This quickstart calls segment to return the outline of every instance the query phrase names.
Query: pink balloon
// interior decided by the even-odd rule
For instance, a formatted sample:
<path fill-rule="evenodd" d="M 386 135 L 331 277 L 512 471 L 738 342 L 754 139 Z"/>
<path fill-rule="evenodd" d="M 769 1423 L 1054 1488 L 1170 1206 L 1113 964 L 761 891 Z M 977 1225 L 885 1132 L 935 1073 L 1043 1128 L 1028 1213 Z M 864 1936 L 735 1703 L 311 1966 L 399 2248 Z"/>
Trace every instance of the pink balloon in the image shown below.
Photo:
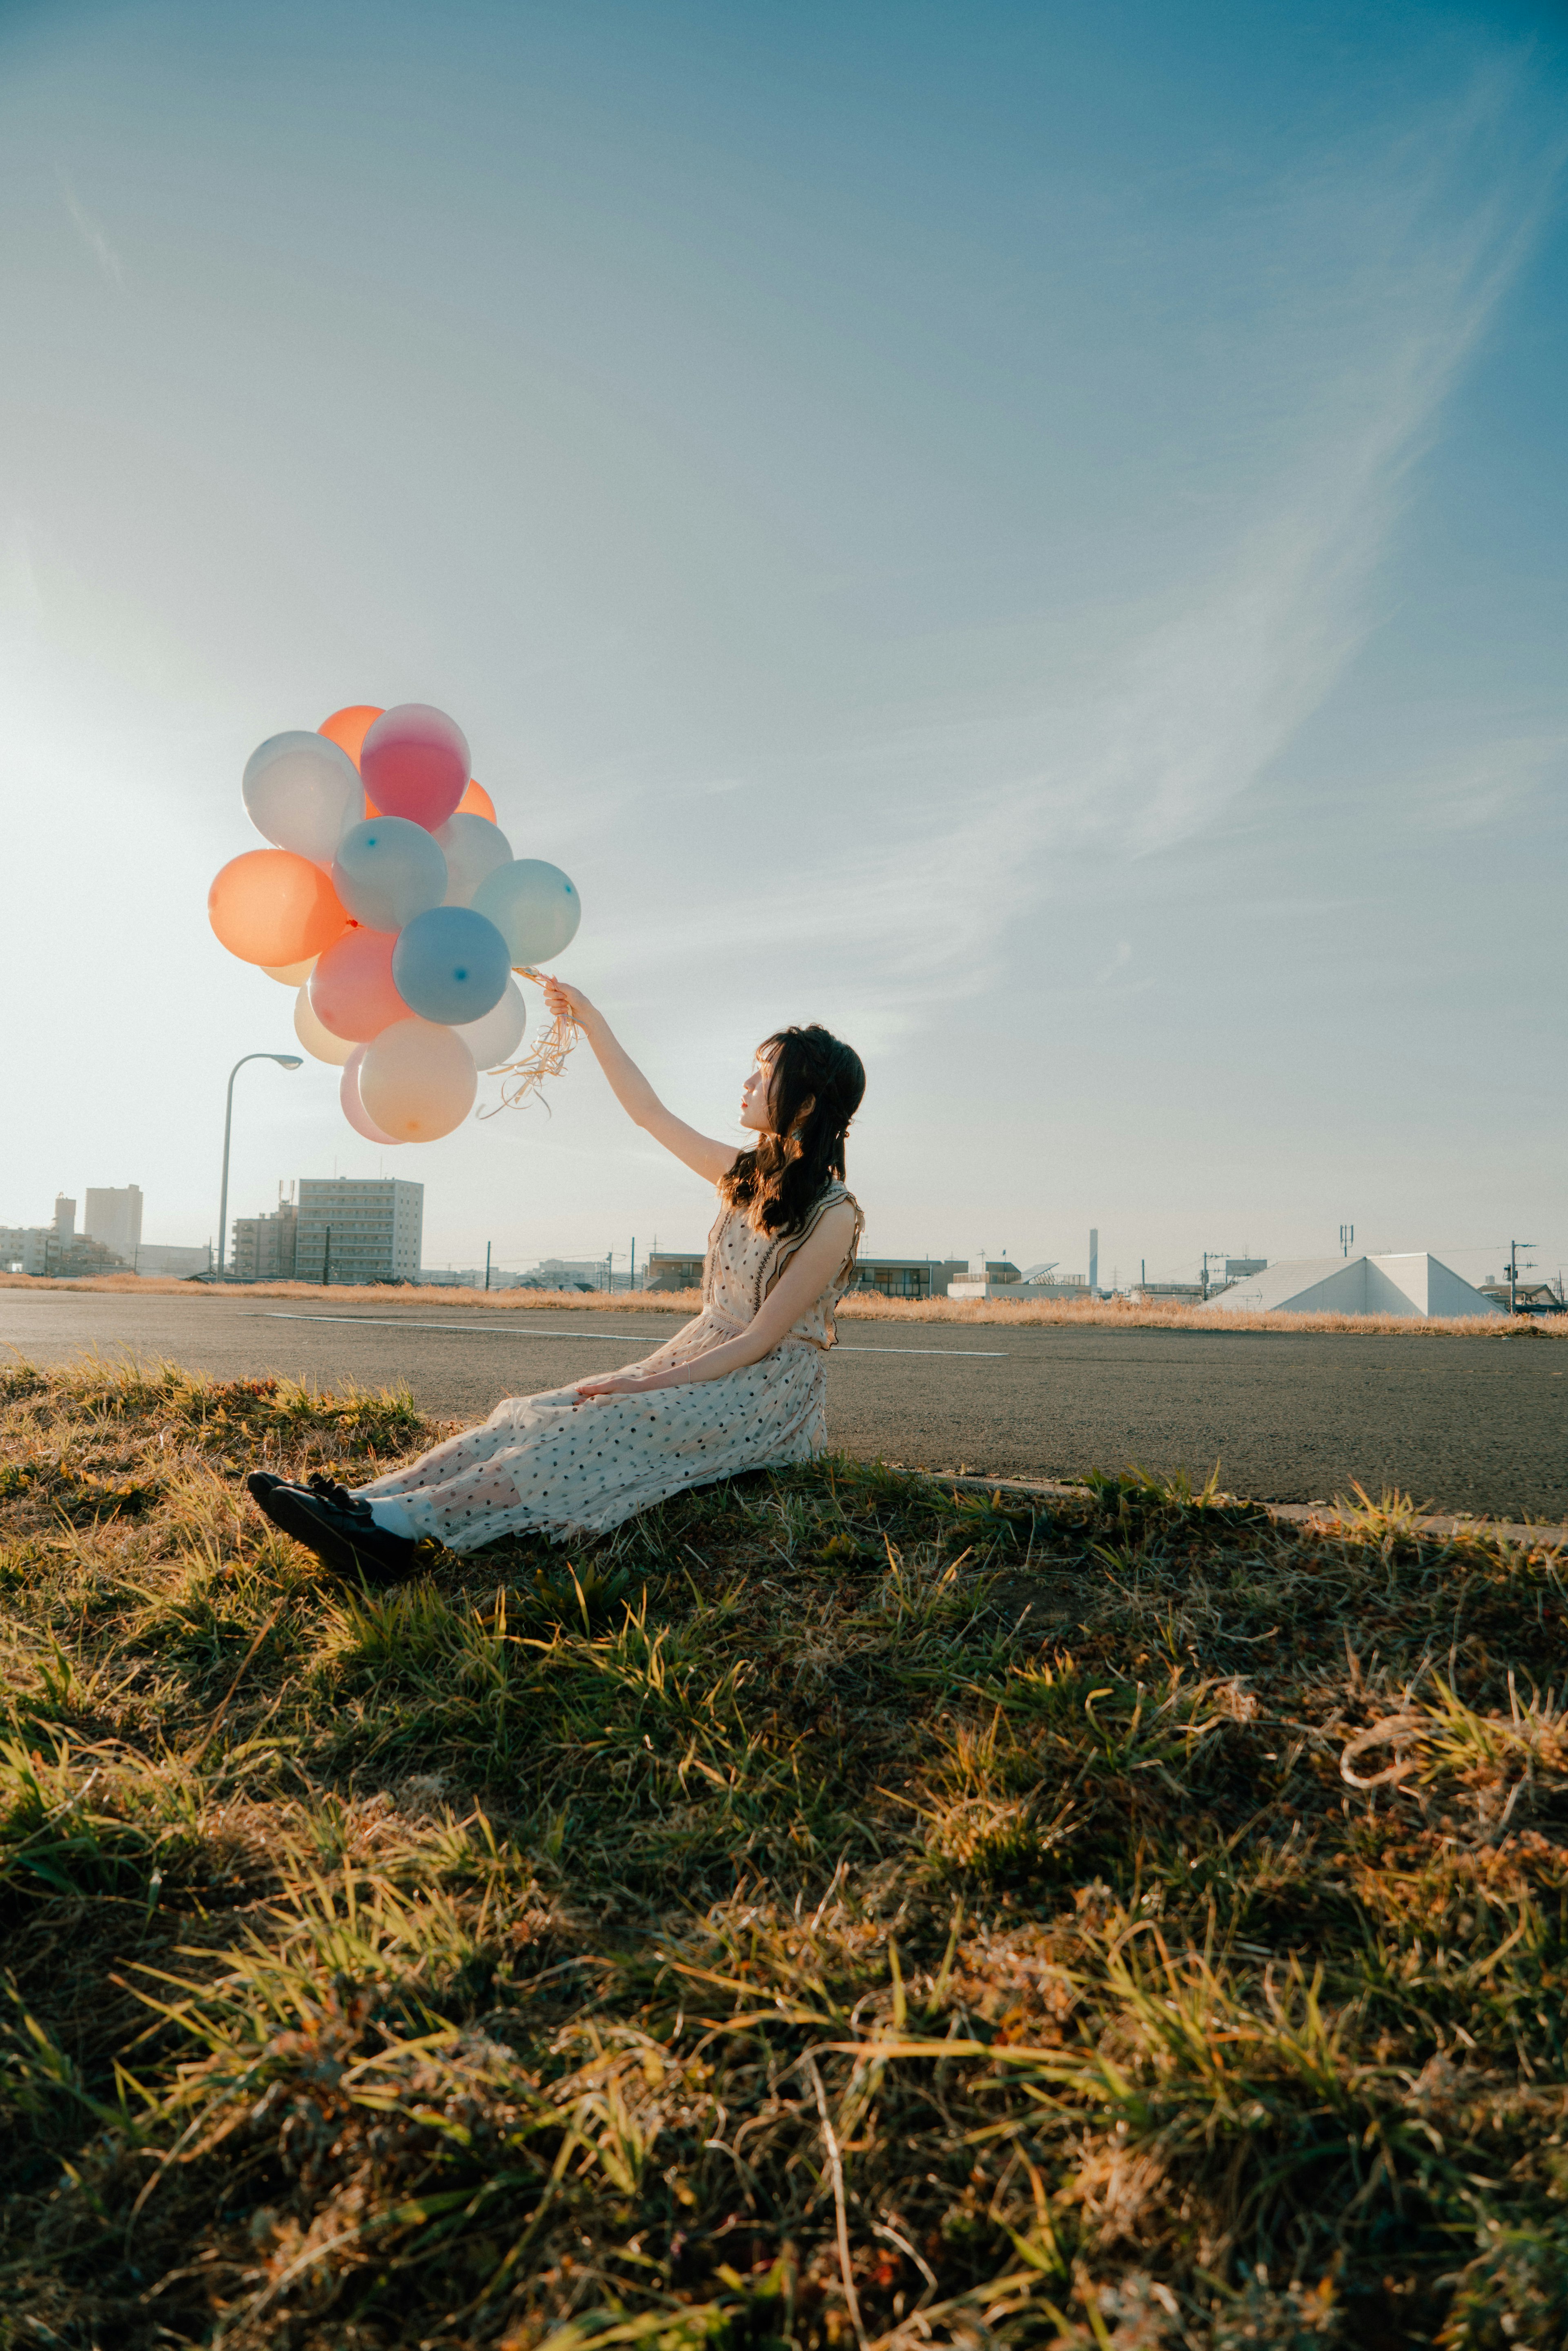
<path fill-rule="evenodd" d="M 340 1084 L 340 1103 L 344 1115 L 352 1128 L 366 1139 L 383 1145 L 400 1144 L 401 1138 L 389 1135 L 375 1124 L 364 1109 L 360 1092 L 359 1077 L 367 1045 L 361 1043 L 344 1066 Z"/>
<path fill-rule="evenodd" d="M 465 737 L 453 720 L 430 705 L 410 704 L 393 706 L 378 718 L 365 735 L 360 756 L 361 774 L 368 798 L 382 813 L 403 818 L 434 831 L 455 811 L 468 784 L 469 751 Z"/>
<path fill-rule="evenodd" d="M 390 1024 L 413 1017 L 392 979 L 392 956 L 398 934 L 355 927 L 319 958 L 307 984 L 312 1011 L 329 1033 L 340 1039 L 369 1041 Z"/>

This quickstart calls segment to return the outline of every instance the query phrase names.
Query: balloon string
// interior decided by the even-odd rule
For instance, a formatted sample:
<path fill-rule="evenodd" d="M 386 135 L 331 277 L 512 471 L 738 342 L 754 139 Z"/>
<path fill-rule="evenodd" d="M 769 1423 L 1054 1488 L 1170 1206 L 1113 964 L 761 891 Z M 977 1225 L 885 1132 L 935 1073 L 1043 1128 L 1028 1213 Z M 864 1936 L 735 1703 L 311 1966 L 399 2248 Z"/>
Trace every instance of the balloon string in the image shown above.
<path fill-rule="evenodd" d="M 476 1113 L 481 1119 L 495 1115 L 501 1108 L 516 1107 L 535 1092 L 549 1115 L 549 1106 L 539 1091 L 545 1080 L 559 1077 L 578 1037 L 577 1027 L 566 1014 L 557 1015 L 526 1058 L 486 1072 L 503 1080 L 500 1102 Z M 544 976 L 530 967 L 513 967 L 518 975 L 544 987 Z M 508 1088 L 507 1080 L 515 1081 Z"/>

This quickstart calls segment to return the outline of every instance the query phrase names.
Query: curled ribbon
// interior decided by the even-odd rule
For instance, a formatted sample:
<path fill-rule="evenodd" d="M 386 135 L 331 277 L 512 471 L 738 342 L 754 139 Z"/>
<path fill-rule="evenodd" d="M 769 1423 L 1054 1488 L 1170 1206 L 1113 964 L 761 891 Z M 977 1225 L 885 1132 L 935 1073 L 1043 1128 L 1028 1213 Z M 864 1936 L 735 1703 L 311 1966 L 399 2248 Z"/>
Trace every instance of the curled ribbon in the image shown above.
<path fill-rule="evenodd" d="M 477 1113 L 481 1119 L 495 1115 L 499 1109 L 517 1106 L 541 1087 L 545 1080 L 559 1077 L 578 1038 L 577 1026 L 565 1015 L 557 1015 L 528 1054 L 520 1060 L 486 1072 L 503 1080 L 501 1101 Z M 517 975 L 543 987 L 544 977 L 531 967 L 513 967 Z M 549 1105 L 540 1092 L 538 1097 L 549 1113 Z"/>

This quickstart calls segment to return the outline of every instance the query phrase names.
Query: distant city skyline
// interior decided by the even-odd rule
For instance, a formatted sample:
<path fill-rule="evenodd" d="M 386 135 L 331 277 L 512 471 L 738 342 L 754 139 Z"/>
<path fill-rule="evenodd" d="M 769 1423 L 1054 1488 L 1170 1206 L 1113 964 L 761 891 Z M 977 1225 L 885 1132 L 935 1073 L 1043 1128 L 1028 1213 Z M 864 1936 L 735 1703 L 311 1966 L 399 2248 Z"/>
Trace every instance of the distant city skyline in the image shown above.
<path fill-rule="evenodd" d="M 653 1253 L 701 1253 L 702 1241 L 682 1232 L 668 1236 L 648 1228 L 639 1241 L 630 1228 L 596 1249 L 588 1248 L 570 1252 L 539 1248 L 505 1255 L 491 1243 L 490 1265 L 496 1275 L 530 1271 L 546 1263 L 576 1266 L 601 1264 L 613 1256 L 618 1277 L 630 1270 L 633 1245 L 641 1269 Z M 1255 1264 L 1249 1249 L 1211 1250 L 1197 1252 L 1190 1261 L 1164 1263 L 1140 1251 L 1134 1264 L 1105 1259 L 1100 1266 L 1099 1288 L 1124 1290 L 1140 1282 L 1185 1281 L 1201 1278 L 1206 1257 L 1210 1279 L 1228 1259 Z M 1508 1249 L 1505 1245 L 1432 1251 L 1474 1284 L 1498 1276 L 1505 1280 Z M 272 1215 L 286 1195 L 292 1199 L 298 1179 L 281 1179 L 274 1198 L 263 1207 L 231 1203 L 228 1252 L 231 1261 L 236 1226 Z M 947 1264 L 983 1255 L 999 1259 L 1010 1259 L 1007 1247 L 993 1249 L 974 1246 L 899 1252 L 936 1264 Z M 216 1227 L 211 1234 L 193 1238 L 188 1234 L 176 1240 L 166 1234 L 140 1246 L 143 1257 L 159 1257 L 168 1249 L 210 1247 L 216 1260 Z M 432 1271 L 470 1267 L 476 1273 L 485 1265 L 485 1247 L 473 1253 L 423 1254 L 421 1263 Z M 1081 1265 L 1069 1256 L 1056 1261 L 1056 1280 L 1090 1283 L 1094 1261 L 1084 1234 Z M 1521 1262 L 1532 1264 L 1531 1279 L 1562 1283 L 1565 1269 L 1554 1260 L 1548 1264 L 1538 1249 L 1521 1252 Z M 119 1239 L 93 1230 L 89 1209 L 80 1212 L 79 1231 L 127 1255 Z M 1366 1254 L 1356 1241 L 1345 1249 L 1325 1248 L 1304 1254 L 1318 1258 Z M 44 1219 L 8 1218 L 0 1213 L 0 1228 L 46 1223 Z M 78 1196 L 56 1194 L 56 1210 L 63 1201 L 74 1208 Z M 1276 1262 L 1297 1252 L 1276 1251 L 1263 1262 Z M 868 1259 L 881 1254 L 868 1241 L 861 1253 Z M 142 1200 L 139 1197 L 136 1210 L 138 1236 Z M 86 1187 L 89 1199 L 98 1187 Z"/>
<path fill-rule="evenodd" d="M 1117 10 L 652 7 L 280 5 L 247 15 L 176 0 L 63 1 L 0 22 L 0 281 L 8 317 L 0 606 L 10 825 L 0 884 L 7 1015 L 0 1213 L 29 1224 L 109 1176 L 141 1185 L 149 1243 L 215 1240 L 225 1084 L 242 1052 L 295 1050 L 291 993 L 225 956 L 205 924 L 212 873 L 249 845 L 238 781 L 257 742 L 355 701 L 432 700 L 460 721 L 515 851 L 561 864 L 582 893 L 583 925 L 563 960 L 680 1113 L 727 1136 L 755 1044 L 781 1021 L 823 1019 L 862 1050 L 871 1083 L 850 1147 L 871 1252 L 1052 1259 L 1176 1278 L 1210 1250 L 1328 1255 L 1344 1221 L 1369 1253 L 1429 1249 L 1470 1280 L 1499 1270 L 1511 1236 L 1552 1277 L 1568 1256 L 1562 1070 L 1568 956 L 1561 900 L 1568 753 L 1568 286 L 1563 18 L 1542 7 Z M 235 1086 L 231 1207 L 254 1214 L 292 1176 L 404 1175 L 425 1185 L 430 1261 L 591 1255 L 615 1228 L 699 1243 L 712 1196 L 623 1120 L 584 1048 L 538 1106 L 382 1155 L 343 1124 L 335 1069 L 247 1067 Z"/>

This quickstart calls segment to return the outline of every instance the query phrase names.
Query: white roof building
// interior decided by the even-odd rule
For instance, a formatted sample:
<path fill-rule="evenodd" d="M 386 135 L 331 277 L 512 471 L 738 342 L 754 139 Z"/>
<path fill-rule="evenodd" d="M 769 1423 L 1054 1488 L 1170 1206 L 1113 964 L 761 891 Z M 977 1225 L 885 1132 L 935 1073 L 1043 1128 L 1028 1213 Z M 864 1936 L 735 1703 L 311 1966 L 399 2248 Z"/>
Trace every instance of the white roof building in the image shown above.
<path fill-rule="evenodd" d="M 1259 1273 L 1241 1278 L 1209 1302 L 1221 1311 L 1234 1312 L 1274 1311 L 1393 1315 L 1416 1318 L 1484 1316 L 1506 1311 L 1427 1252 L 1364 1255 L 1354 1259 L 1323 1258 L 1276 1261 Z"/>

